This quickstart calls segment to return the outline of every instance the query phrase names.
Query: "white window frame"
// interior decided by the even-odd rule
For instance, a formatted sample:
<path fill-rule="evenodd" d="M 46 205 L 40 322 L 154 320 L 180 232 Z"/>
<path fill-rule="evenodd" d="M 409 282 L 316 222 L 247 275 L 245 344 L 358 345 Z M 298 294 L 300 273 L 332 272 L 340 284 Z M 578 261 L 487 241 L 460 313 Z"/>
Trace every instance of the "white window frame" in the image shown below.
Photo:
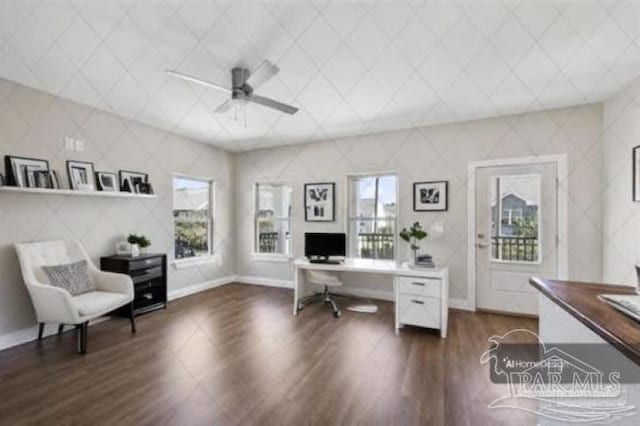
<path fill-rule="evenodd" d="M 398 218 L 400 210 L 399 193 L 399 176 L 397 172 L 393 171 L 386 171 L 382 172 L 358 173 L 347 175 L 347 189 L 346 193 L 347 197 L 348 213 L 346 224 L 348 239 L 348 256 L 354 258 L 358 256 L 357 229 L 355 229 L 355 236 L 352 222 L 359 220 L 376 220 L 376 218 L 366 218 L 355 216 L 355 206 L 352 192 L 354 187 L 354 181 L 366 178 L 377 178 L 390 175 L 395 176 L 396 210 L 394 221 L 393 246 L 394 255 L 393 260 L 397 260 L 399 255 L 398 224 Z"/>
<path fill-rule="evenodd" d="M 288 182 L 276 181 L 257 181 L 252 184 L 253 223 L 252 256 L 253 260 L 279 262 L 289 262 L 293 257 L 293 224 L 291 214 L 287 217 L 275 217 L 275 221 L 281 221 L 288 220 L 289 235 L 287 239 L 288 253 L 267 253 L 259 252 L 259 235 L 257 223 L 258 217 L 258 185 L 266 185 L 287 187 L 291 192 L 291 210 L 293 205 L 293 198 L 294 189 L 292 184 Z"/>
<path fill-rule="evenodd" d="M 207 263 L 215 262 L 219 259 L 214 249 L 215 233 L 215 212 L 216 202 L 215 198 L 216 192 L 216 180 L 212 178 L 173 173 L 172 178 L 172 203 L 175 190 L 173 186 L 173 179 L 178 178 L 204 182 L 209 184 L 209 198 L 208 225 L 209 229 L 208 236 L 208 253 L 204 255 L 175 259 L 171 262 L 176 269 L 181 269 L 196 266 Z M 175 234 L 173 238 L 174 243 L 173 252 L 175 257 Z M 175 216 L 173 219 L 173 227 L 175 232 Z M 172 207 L 172 216 L 173 214 L 173 205 Z"/>

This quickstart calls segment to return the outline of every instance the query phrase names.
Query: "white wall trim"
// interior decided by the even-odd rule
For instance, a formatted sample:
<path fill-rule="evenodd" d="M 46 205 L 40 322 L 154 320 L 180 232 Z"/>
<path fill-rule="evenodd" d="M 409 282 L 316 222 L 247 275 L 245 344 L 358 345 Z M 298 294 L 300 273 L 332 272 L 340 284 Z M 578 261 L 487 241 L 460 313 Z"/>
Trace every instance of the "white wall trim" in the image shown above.
<path fill-rule="evenodd" d="M 214 280 L 188 286 L 183 288 L 168 291 L 168 300 L 171 301 L 224 285 L 232 283 L 236 281 L 236 276 L 232 275 Z M 0 350 L 6 349 L 33 341 L 37 340 L 38 326 L 36 325 L 24 329 L 1 335 L 0 336 Z M 46 324 L 43 337 L 45 337 L 57 334 L 57 324 Z M 111 319 L 107 316 L 103 316 L 91 321 L 89 325 L 94 325 Z M 65 328 L 65 332 L 74 330 L 69 326 Z"/>
<path fill-rule="evenodd" d="M 38 330 L 38 325 L 34 325 L 27 328 L 2 335 L 0 335 L 0 351 L 7 349 L 37 340 Z M 58 324 L 47 323 L 45 326 L 43 338 L 57 334 L 58 330 Z M 92 326 L 111 319 L 107 316 L 92 319 L 88 325 Z M 64 333 L 75 330 L 70 326 L 66 326 Z"/>
<path fill-rule="evenodd" d="M 181 288 L 168 291 L 168 300 L 170 301 L 185 297 L 204 291 L 218 287 L 224 285 L 229 284 L 234 282 L 236 277 L 233 275 L 228 276 L 205 282 L 196 284 Z"/>
<path fill-rule="evenodd" d="M 243 284 L 254 285 L 258 285 L 272 287 L 294 289 L 294 282 L 291 280 L 285 280 L 254 276 L 236 276 L 234 281 Z"/>
<path fill-rule="evenodd" d="M 568 278 L 568 200 L 566 188 L 568 183 L 567 154 L 547 155 L 514 158 L 496 159 L 468 162 L 467 225 L 468 232 L 467 237 L 467 305 L 469 310 L 476 310 L 476 258 L 475 199 L 476 177 L 475 173 L 478 168 L 485 167 L 524 165 L 547 163 L 555 163 L 557 167 L 557 188 L 558 252 L 558 278 L 562 280 Z"/>

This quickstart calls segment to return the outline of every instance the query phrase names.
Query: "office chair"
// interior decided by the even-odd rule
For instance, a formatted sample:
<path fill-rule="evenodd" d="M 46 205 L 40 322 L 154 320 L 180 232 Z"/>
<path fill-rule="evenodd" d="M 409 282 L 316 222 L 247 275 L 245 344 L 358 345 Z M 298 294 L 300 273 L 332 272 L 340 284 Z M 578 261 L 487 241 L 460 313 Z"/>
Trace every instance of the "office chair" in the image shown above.
<path fill-rule="evenodd" d="M 330 292 L 329 288 L 342 286 L 343 284 L 337 277 L 329 273 L 322 271 L 318 271 L 306 270 L 306 277 L 307 283 L 324 286 L 324 292 L 314 294 L 301 299 L 298 306 L 298 310 L 302 310 L 307 305 L 313 302 L 321 300 L 330 305 L 332 309 L 333 315 L 336 319 L 341 316 L 341 312 L 338 308 L 334 298 L 334 296 L 340 296 Z"/>

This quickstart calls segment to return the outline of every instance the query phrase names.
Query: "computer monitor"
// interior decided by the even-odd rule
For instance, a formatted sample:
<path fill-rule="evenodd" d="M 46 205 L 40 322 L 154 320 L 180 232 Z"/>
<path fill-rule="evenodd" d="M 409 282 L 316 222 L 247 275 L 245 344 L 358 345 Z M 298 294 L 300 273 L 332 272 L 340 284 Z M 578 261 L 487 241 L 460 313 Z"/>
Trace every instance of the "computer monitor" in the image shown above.
<path fill-rule="evenodd" d="M 346 235 L 343 233 L 305 233 L 305 256 L 309 258 L 311 262 L 317 262 L 330 263 L 329 258 L 332 256 L 346 256 Z"/>

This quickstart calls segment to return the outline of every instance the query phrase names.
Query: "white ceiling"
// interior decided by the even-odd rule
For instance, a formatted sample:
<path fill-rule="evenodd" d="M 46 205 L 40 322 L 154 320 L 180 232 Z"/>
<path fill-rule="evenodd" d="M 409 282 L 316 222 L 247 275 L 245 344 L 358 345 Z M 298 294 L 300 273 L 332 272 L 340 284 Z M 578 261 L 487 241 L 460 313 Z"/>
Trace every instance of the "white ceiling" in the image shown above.
<path fill-rule="evenodd" d="M 0 76 L 59 95 L 232 150 L 242 150 L 395 129 L 600 101 L 640 74 L 640 4 L 636 2 L 563 1 L 453 2 L 302 2 L 106 1 L 4 1 L 0 5 Z M 236 122 L 233 111 L 222 116 L 212 112 L 225 98 L 224 94 L 165 76 L 163 69 L 172 68 L 230 86 L 229 69 L 237 65 L 255 67 L 265 58 L 282 68 L 280 73 L 256 92 L 301 107 L 297 115 L 289 116 L 257 106 L 248 107 L 246 128 L 242 116 Z"/>

